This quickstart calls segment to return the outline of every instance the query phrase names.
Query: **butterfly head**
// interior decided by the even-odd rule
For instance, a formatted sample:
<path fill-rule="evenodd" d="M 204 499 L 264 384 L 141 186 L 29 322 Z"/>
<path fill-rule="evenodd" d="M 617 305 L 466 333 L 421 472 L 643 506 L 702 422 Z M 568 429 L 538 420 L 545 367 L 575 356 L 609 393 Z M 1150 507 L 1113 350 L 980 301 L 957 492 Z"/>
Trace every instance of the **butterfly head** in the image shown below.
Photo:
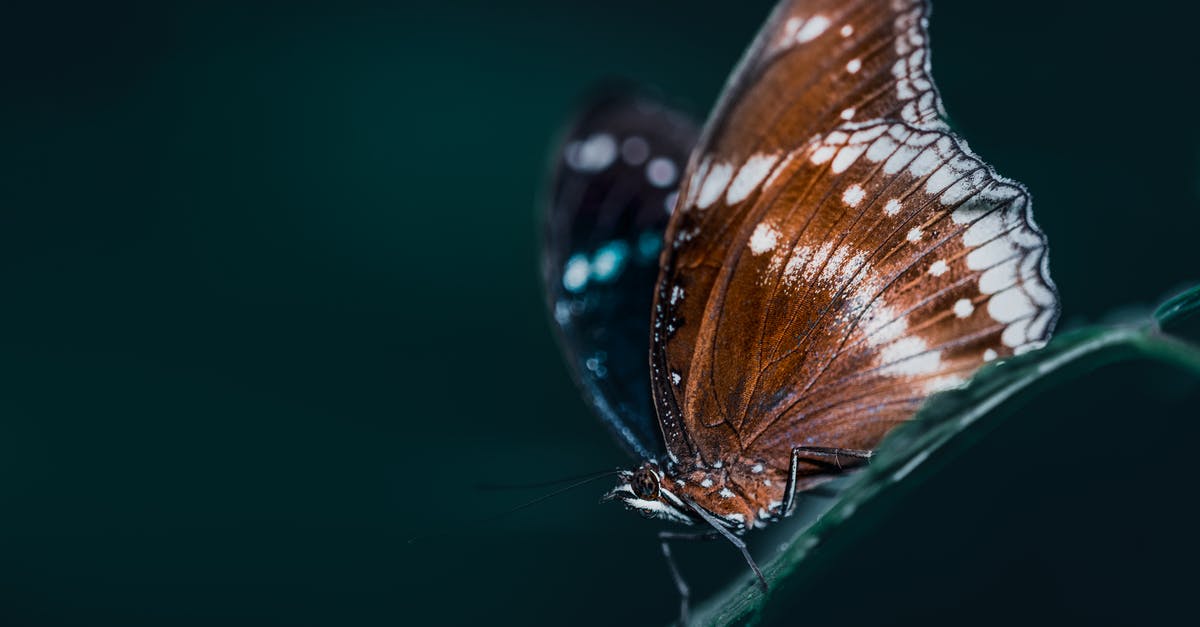
<path fill-rule="evenodd" d="M 690 506 L 671 490 L 666 475 L 656 462 L 648 461 L 635 470 L 620 472 L 617 486 L 605 495 L 604 500 L 620 499 L 628 509 L 637 511 L 647 518 L 657 518 L 691 525 L 696 520 Z"/>
<path fill-rule="evenodd" d="M 687 524 L 703 523 L 720 526 L 738 532 L 763 525 L 784 515 L 784 494 L 788 480 L 786 471 L 772 467 L 763 459 L 728 459 L 709 464 L 697 463 L 685 465 L 669 464 L 665 467 L 653 461 L 645 462 L 635 470 L 620 471 L 618 484 L 602 500 L 620 499 L 628 509 L 636 510 L 647 518 L 656 518 Z"/>

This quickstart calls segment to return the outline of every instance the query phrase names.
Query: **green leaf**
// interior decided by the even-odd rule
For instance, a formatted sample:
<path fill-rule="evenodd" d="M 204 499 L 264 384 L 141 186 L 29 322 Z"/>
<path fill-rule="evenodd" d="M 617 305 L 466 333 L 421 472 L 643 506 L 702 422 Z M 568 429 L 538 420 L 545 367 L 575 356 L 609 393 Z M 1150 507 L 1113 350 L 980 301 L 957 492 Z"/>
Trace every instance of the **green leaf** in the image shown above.
<path fill-rule="evenodd" d="M 836 499 L 797 513 L 784 537 L 777 539 L 782 548 L 761 565 L 774 591 L 780 589 L 805 563 L 806 556 L 866 504 L 885 492 L 892 494 L 914 481 L 914 475 L 936 450 L 964 449 L 986 435 L 992 426 L 992 418 L 1030 400 L 1041 389 L 1073 379 L 1105 365 L 1129 359 L 1146 359 L 1170 363 L 1200 379 L 1200 347 L 1167 332 L 1200 318 L 1200 287 L 1171 299 L 1156 311 L 1153 319 L 1136 326 L 1092 327 L 1061 334 L 1043 349 L 984 366 L 965 386 L 933 396 L 911 421 L 896 429 L 881 445 L 870 465 L 843 482 Z M 724 625 L 737 622 L 753 622 L 765 609 L 772 595 L 758 591 L 751 576 L 745 575 L 692 613 L 694 625 Z"/>
<path fill-rule="evenodd" d="M 1154 316 L 1163 331 L 1169 333 L 1194 340 L 1200 339 L 1200 286 L 1196 286 L 1168 300 L 1155 311 Z"/>

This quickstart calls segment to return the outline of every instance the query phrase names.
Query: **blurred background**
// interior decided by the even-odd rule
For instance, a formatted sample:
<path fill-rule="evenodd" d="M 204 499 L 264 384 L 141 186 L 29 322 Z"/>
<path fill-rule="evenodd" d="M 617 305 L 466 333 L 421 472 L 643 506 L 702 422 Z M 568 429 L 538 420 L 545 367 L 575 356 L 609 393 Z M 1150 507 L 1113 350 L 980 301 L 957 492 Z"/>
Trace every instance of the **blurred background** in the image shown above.
<path fill-rule="evenodd" d="M 477 483 L 543 481 L 630 463 L 576 394 L 554 343 L 539 291 L 537 209 L 552 145 L 583 91 L 598 80 L 619 75 L 654 85 L 702 118 L 772 1 L 454 2 L 29 3 L 0 12 L 0 623 L 8 625 L 383 625 L 428 623 L 663 624 L 675 617 L 676 597 L 652 535 L 658 525 L 595 500 L 609 486 L 597 483 L 498 521 L 469 522 L 518 505 L 543 491 L 484 492 Z M 1140 624 L 1187 608 L 1197 550 L 1190 500 L 1200 391 L 1166 368 L 1135 364 L 1108 368 L 1034 398 L 964 456 L 946 460 L 907 495 L 861 511 L 863 524 L 817 552 L 809 570 L 768 618 L 781 623 L 981 624 L 1049 620 Z M 1068 328 L 1143 309 L 1200 275 L 1200 118 L 1196 118 L 1197 10 L 1165 2 L 935 2 L 934 71 L 954 123 L 980 155 L 1033 192 L 1037 220 L 1049 235 Z M 702 596 L 746 568 L 731 547 L 713 543 L 680 548 L 681 565 Z"/>

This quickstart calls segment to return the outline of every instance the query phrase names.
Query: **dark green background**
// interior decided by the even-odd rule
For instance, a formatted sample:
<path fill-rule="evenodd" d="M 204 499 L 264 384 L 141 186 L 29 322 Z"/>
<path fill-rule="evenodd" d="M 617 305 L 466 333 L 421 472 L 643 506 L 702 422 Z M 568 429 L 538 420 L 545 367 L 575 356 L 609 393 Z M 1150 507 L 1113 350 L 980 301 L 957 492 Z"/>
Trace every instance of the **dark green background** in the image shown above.
<path fill-rule="evenodd" d="M 572 389 L 543 313 L 538 281 L 536 207 L 552 142 L 582 90 L 613 74 L 649 82 L 702 116 L 772 2 L 596 2 L 297 3 L 41 3 L 0 16 L 0 624 L 114 624 L 394 625 L 427 622 L 664 623 L 674 614 L 675 598 L 647 521 L 596 501 L 601 483 L 496 522 L 463 522 L 512 507 L 540 492 L 479 492 L 477 482 L 545 480 L 628 463 Z M 863 525 L 818 551 L 804 584 L 783 589 L 780 622 L 971 623 L 1060 618 L 1134 624 L 1185 607 L 1194 583 L 1194 469 L 1198 389 L 1161 368 L 1114 367 L 1033 400 L 971 453 L 943 465 L 907 496 L 862 511 Z M 1200 274 L 1200 118 L 1196 117 L 1197 17 L 1168 2 L 1056 3 L 939 1 L 933 22 L 935 73 L 954 122 L 978 153 L 1033 190 L 1037 219 L 1050 237 L 1067 328 L 1129 305 L 1145 306 Z M 681 547 L 683 566 L 703 593 L 745 567 L 727 546 Z M 411 546 L 408 537 L 442 531 Z"/>

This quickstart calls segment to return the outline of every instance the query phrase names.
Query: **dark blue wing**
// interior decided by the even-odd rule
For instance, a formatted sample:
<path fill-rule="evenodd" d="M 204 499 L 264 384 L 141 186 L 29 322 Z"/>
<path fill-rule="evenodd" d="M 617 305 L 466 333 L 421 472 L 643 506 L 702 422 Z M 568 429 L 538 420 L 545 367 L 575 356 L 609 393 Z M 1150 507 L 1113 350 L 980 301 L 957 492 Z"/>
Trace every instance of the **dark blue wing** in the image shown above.
<path fill-rule="evenodd" d="M 558 152 L 544 227 L 543 275 L 548 306 L 559 333 L 561 348 L 587 401 L 630 454 L 642 459 L 658 457 L 664 448 L 651 398 L 648 354 L 652 299 L 663 232 L 675 199 L 679 180 L 699 130 L 692 119 L 647 97 L 626 91 L 610 92 L 594 100 L 570 129 Z"/>

